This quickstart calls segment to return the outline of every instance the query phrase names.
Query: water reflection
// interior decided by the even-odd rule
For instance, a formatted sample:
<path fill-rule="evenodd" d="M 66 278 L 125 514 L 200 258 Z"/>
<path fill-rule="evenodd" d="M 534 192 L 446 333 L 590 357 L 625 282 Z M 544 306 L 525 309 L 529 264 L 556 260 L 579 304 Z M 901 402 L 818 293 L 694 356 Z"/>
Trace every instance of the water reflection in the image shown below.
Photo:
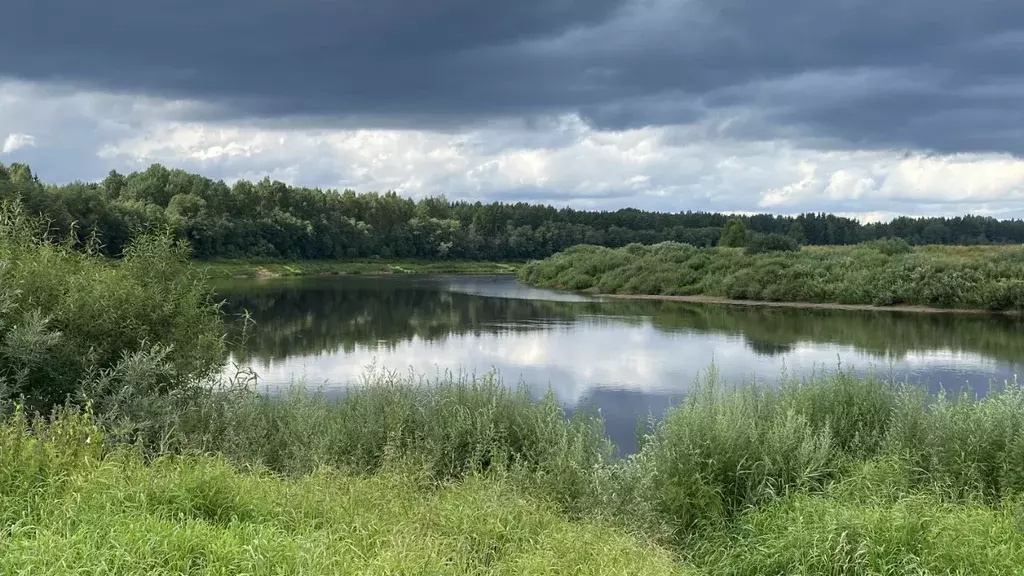
<path fill-rule="evenodd" d="M 343 277 L 233 282 L 217 285 L 231 315 L 248 309 L 256 323 L 243 348 L 234 349 L 234 361 L 254 366 L 264 382 L 274 387 L 302 377 L 309 383 L 341 387 L 358 379 L 369 365 L 432 374 L 441 371 L 482 373 L 496 368 L 507 380 L 522 380 L 541 390 L 549 385 L 559 399 L 572 408 L 592 401 L 605 413 L 610 433 L 621 443 L 630 444 L 637 413 L 661 413 L 712 362 L 729 381 L 776 379 L 783 370 L 797 376 L 835 368 L 839 363 L 929 385 L 958 389 L 966 385 L 983 392 L 991 383 L 1013 378 L 1024 349 L 1022 320 L 1008 317 L 934 315 L 712 306 L 646 301 L 601 301 L 576 295 L 522 287 L 507 277 L 398 277 L 375 278 Z M 240 322 L 231 323 L 232 341 L 239 340 Z"/>

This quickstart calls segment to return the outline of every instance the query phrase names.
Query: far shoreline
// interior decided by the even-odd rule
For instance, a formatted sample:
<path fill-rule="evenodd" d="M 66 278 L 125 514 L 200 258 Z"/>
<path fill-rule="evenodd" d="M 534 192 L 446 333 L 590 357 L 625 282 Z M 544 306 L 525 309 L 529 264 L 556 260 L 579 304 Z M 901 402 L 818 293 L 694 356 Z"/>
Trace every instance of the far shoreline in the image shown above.
<path fill-rule="evenodd" d="M 353 275 L 377 276 L 384 275 L 462 274 L 514 275 L 521 263 L 462 260 L 389 260 L 381 259 L 288 261 L 284 260 L 255 260 L 192 260 L 191 265 L 195 268 L 203 270 L 209 278 L 218 280 L 231 279 L 266 279 L 286 277 L 315 277 Z"/>
<path fill-rule="evenodd" d="M 942 308 L 913 305 L 902 305 L 882 306 L 863 304 L 818 303 L 811 302 L 744 300 L 702 295 L 681 296 L 675 295 L 619 294 L 596 294 L 595 297 L 623 300 L 647 300 L 704 304 L 781 308 L 833 310 L 882 312 L 898 312 L 936 314 L 995 315 L 1020 316 L 1024 311 L 1017 310 L 993 310 L 965 308 Z"/>

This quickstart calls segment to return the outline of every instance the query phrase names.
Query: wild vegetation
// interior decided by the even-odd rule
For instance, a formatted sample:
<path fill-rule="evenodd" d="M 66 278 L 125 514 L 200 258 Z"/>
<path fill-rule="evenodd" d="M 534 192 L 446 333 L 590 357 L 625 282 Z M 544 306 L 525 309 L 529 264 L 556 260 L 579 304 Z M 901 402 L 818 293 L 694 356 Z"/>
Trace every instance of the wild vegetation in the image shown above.
<path fill-rule="evenodd" d="M 652 244 L 671 241 L 706 247 L 718 244 L 745 246 L 743 233 L 722 236 L 725 228 L 737 225 L 759 235 L 771 235 L 769 242 L 792 242 L 808 245 L 845 245 L 895 236 L 913 244 L 996 244 L 1024 242 L 1024 221 L 972 216 L 949 218 L 898 218 L 888 223 L 862 224 L 853 219 L 827 214 L 733 216 L 703 212 L 656 213 L 632 209 L 609 211 L 583 211 L 542 205 L 451 201 L 440 195 L 415 201 L 390 192 L 381 194 L 302 188 L 267 179 L 256 182 L 242 180 L 231 184 L 159 165 L 125 175 L 112 171 L 101 181 L 54 185 L 42 183 L 26 164 L 0 165 L 0 200 L 20 198 L 30 215 L 44 217 L 60 238 L 73 233 L 83 241 L 94 229 L 104 241 L 99 248 L 107 256 L 118 257 L 134 235 L 171 230 L 177 238 L 188 240 L 193 256 L 202 259 L 311 260 L 393 259 L 518 261 L 549 256 L 579 243 L 621 248 L 631 243 Z"/>
<path fill-rule="evenodd" d="M 102 433 L 85 415 L 63 412 L 45 426 L 30 427 L 17 415 L 0 427 L 0 511 L 7 532 L 0 539 L 0 572 L 32 574 L 239 574 L 262 575 L 299 574 L 559 574 L 656 575 L 683 574 L 666 551 L 652 547 L 609 526 L 592 521 L 570 522 L 550 505 L 524 494 L 508 481 L 477 477 L 455 484 L 436 485 L 400 465 L 374 476 L 356 476 L 324 468 L 307 475 L 286 478 L 263 470 L 243 471 L 217 456 L 163 456 L 150 461 L 132 447 L 117 448 L 103 442 Z"/>
<path fill-rule="evenodd" d="M 310 260 L 294 261 L 240 260 L 217 260 L 215 261 L 196 261 L 193 265 L 202 270 L 209 279 L 291 277 L 300 276 L 357 275 L 425 274 L 513 274 L 520 264 L 509 262 L 466 261 L 452 260 L 433 261 L 425 260 L 398 261 L 388 260 Z"/>
<path fill-rule="evenodd" d="M 0 335 L 0 400 L 19 398 L 31 409 L 46 409 L 81 391 L 81 386 L 115 388 L 131 384 L 146 364 L 148 384 L 161 393 L 180 389 L 192 381 L 216 375 L 224 359 L 223 323 L 204 279 L 189 268 L 187 247 L 161 236 L 143 236 L 125 248 L 123 259 L 115 266 L 108 266 L 96 253 L 96 243 L 48 237 L 40 232 L 39 222 L 25 216 L 18 203 L 0 206 Z"/>
<path fill-rule="evenodd" d="M 299 386 L 279 395 L 259 394 L 243 371 L 228 380 L 216 376 L 223 361 L 222 318 L 186 259 L 187 248 L 162 237 L 136 238 L 118 265 L 82 247 L 41 238 L 15 205 L 1 209 L 0 260 L 4 268 L 2 319 L 4 416 L 0 429 L 0 566 L 5 572 L 62 573 L 322 573 L 589 574 L 1006 574 L 1024 563 L 1024 387 L 1012 382 L 982 398 L 931 398 L 921 389 L 840 372 L 774 387 L 728 387 L 711 371 L 662 419 L 639 427 L 640 451 L 626 459 L 615 454 L 596 412 L 567 416 L 553 398 L 487 378 L 426 380 L 378 372 L 337 398 Z M 93 298 L 75 298 L 47 275 L 60 273 Z"/>
<path fill-rule="evenodd" d="M 883 306 L 914 305 L 941 308 L 1024 310 L 1024 247 L 951 247 L 935 246 L 913 247 L 896 238 L 843 247 L 805 247 L 796 252 L 787 248 L 766 250 L 763 243 L 742 248 L 702 248 L 671 242 L 648 246 L 636 244 L 617 249 L 579 245 L 549 258 L 529 263 L 519 270 L 519 279 L 527 284 L 607 294 L 631 294 L 677 296 L 709 296 L 740 300 L 850 304 Z"/>

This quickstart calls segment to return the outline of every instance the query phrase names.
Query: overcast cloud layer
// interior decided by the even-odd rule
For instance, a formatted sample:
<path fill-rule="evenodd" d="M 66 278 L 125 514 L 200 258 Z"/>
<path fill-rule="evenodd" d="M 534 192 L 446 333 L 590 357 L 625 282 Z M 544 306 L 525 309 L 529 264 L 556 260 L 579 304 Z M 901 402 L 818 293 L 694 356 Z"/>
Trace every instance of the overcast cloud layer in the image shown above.
<path fill-rule="evenodd" d="M 228 179 L 269 175 L 300 184 L 486 199 L 531 200 L 585 207 L 775 211 L 829 210 L 882 219 L 894 213 L 1024 215 L 1024 7 L 1019 0 L 776 0 L 522 0 L 508 3 L 459 0 L 95 0 L 7 0 L 0 55 L 0 161 L 29 160 L 46 180 L 88 179 L 157 161 Z"/>

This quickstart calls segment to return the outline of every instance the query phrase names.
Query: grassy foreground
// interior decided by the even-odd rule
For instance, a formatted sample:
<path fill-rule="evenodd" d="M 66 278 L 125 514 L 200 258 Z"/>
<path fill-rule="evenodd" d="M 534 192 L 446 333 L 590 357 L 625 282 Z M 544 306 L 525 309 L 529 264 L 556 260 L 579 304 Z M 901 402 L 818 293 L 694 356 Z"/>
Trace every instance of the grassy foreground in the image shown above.
<path fill-rule="evenodd" d="M 59 574 L 743 574 L 1013 574 L 1024 562 L 1024 391 L 1015 385 L 984 400 L 928 402 L 913 389 L 838 374 L 812 382 L 788 383 L 780 389 L 727 389 L 706 381 L 646 433 L 641 453 L 624 460 L 609 457 L 594 414 L 567 421 L 550 399 L 536 402 L 495 382 L 441 381 L 429 384 L 377 377 L 337 400 L 299 389 L 275 398 L 224 389 L 175 412 L 173 425 L 152 432 L 172 441 L 161 450 L 118 439 L 115 426 L 79 409 L 59 409 L 48 421 L 27 419 L 18 411 L 0 426 L 0 573 Z"/>
<path fill-rule="evenodd" d="M 138 452 L 123 448 L 102 455 L 98 432 L 85 419 L 58 422 L 43 438 L 25 436 L 13 422 L 0 429 L 0 515 L 7 530 L 0 538 L 0 574 L 243 574 L 256 575 L 311 574 L 581 574 L 680 574 L 670 555 L 606 526 L 587 522 L 570 523 L 549 506 L 524 496 L 504 482 L 475 478 L 440 488 L 399 472 L 385 472 L 373 477 L 356 477 L 324 469 L 292 480 L 261 472 L 241 472 L 217 456 L 163 457 L 146 464 Z"/>
<path fill-rule="evenodd" d="M 824 303 L 843 305 L 893 306 L 902 305 L 952 309 L 998 310 L 1024 310 L 1024 248 L 1001 246 L 928 246 L 912 248 L 897 240 L 883 240 L 854 246 L 834 247 L 804 247 L 796 252 L 778 251 L 755 253 L 739 248 L 696 248 L 687 244 L 665 243 L 650 246 L 632 245 L 617 249 L 579 245 L 542 261 L 531 262 L 519 270 L 519 279 L 527 284 L 613 295 L 698 296 L 750 301 Z"/>
<path fill-rule="evenodd" d="M 471 261 L 422 261 L 360 260 L 312 260 L 290 261 L 234 260 L 221 260 L 205 261 L 197 260 L 192 263 L 194 267 L 204 270 L 210 278 L 229 278 L 242 277 L 261 278 L 287 276 L 305 276 L 355 274 L 377 275 L 384 274 L 514 274 L 520 264 L 507 262 Z"/>

